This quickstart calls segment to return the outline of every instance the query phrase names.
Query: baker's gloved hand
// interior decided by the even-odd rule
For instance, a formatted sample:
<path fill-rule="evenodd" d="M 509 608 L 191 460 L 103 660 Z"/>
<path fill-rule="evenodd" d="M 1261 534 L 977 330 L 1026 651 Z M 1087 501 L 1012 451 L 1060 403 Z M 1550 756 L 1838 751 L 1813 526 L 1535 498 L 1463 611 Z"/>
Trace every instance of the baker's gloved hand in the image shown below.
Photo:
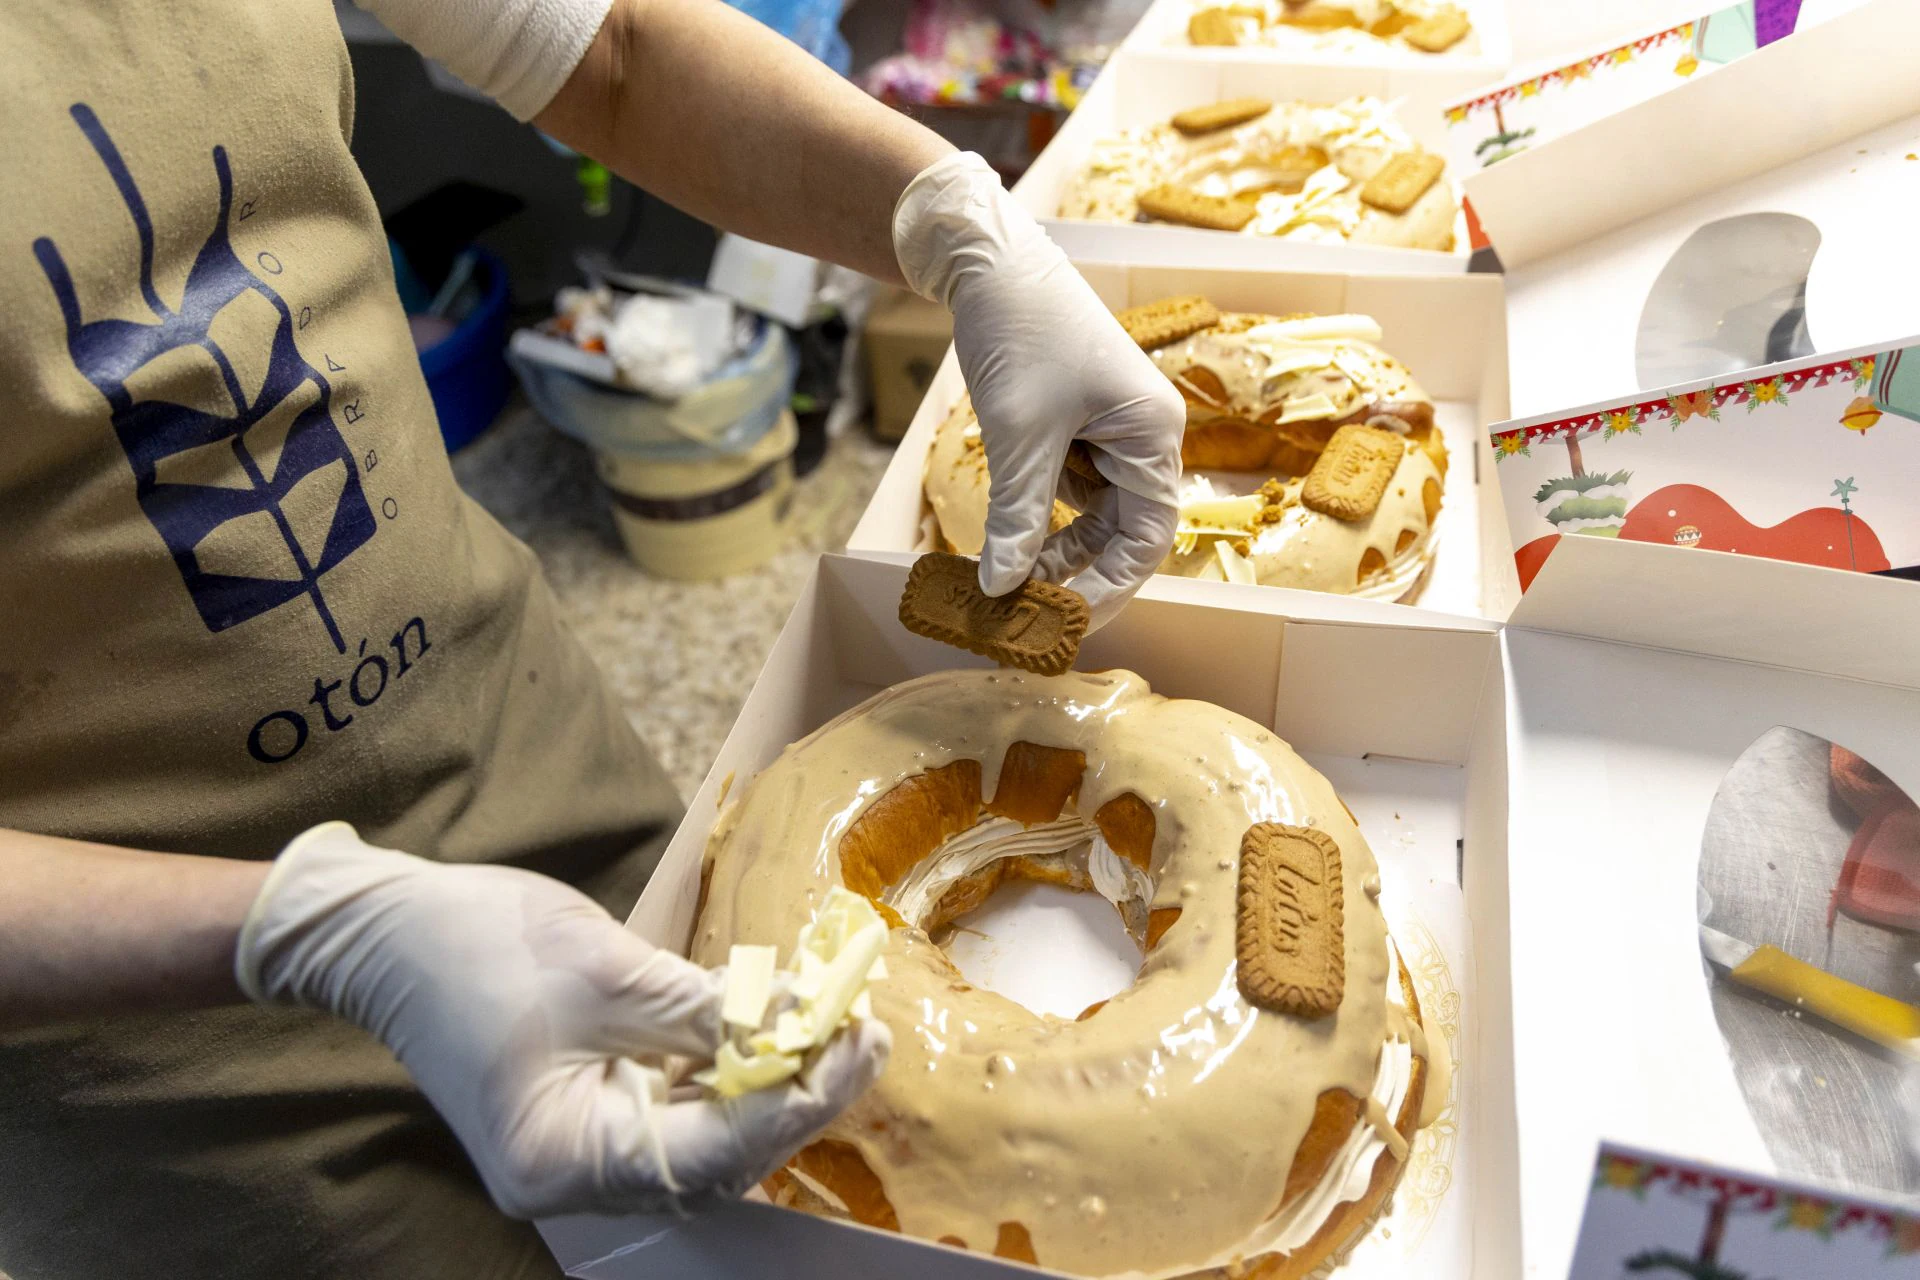
<path fill-rule="evenodd" d="M 1032 576 L 1069 584 L 1087 599 L 1096 627 L 1109 620 L 1165 559 L 1175 536 L 1185 408 L 1180 394 L 1129 337 L 1037 223 L 1012 201 L 987 163 L 973 153 L 950 153 L 909 183 L 896 207 L 892 236 L 903 275 L 915 292 L 948 306 L 954 314 L 954 345 L 979 421 L 990 474 L 990 498 L 979 577 L 989 595 L 1004 595 Z M 1096 491 L 1070 474 L 1061 480 L 1068 444 L 1077 436 L 1091 444 L 1096 467 L 1113 485 Z M 1070 527 L 1047 537 L 1055 493 L 1084 513 Z"/>
<path fill-rule="evenodd" d="M 798 1079 L 730 1101 L 668 1101 L 666 1076 L 652 1062 L 669 1053 L 709 1061 L 720 1043 L 723 972 L 705 969 L 644 942 L 574 888 L 535 873 L 501 866 L 440 864 L 368 845 L 344 822 L 329 822 L 301 834 L 280 854 L 246 920 L 235 956 L 239 985 L 253 1000 L 323 1008 L 372 1032 L 391 1048 L 460 1139 L 500 1209 L 513 1216 L 654 1210 L 703 1193 L 739 1195 L 778 1166 L 878 1078 L 891 1046 L 887 1028 L 874 1020 L 860 1020 L 830 1041 Z"/>

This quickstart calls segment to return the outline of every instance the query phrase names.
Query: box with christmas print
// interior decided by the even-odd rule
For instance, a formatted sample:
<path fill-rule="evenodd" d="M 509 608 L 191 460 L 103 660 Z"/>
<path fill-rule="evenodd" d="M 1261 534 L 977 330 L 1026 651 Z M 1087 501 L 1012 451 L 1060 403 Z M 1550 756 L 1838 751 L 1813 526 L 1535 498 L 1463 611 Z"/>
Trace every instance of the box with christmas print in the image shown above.
<path fill-rule="evenodd" d="M 1920 1268 L 1920 1213 L 1887 1202 L 1833 1194 L 1831 1190 L 1603 1143 L 1597 1159 L 1570 1280 L 1615 1280 L 1625 1272 L 1720 1278 L 1772 1275 L 1820 1276 L 1825 1280 L 1891 1280 Z"/>
<path fill-rule="evenodd" d="M 1493 426 L 1493 453 L 1521 590 L 1527 587 L 1559 540 L 1568 536 L 1615 538 L 1778 559 L 1871 573 L 1920 569 L 1920 511 L 1911 500 L 1908 483 L 1920 468 L 1920 338 L 1904 340 L 1673 385 L 1625 399 Z"/>
<path fill-rule="evenodd" d="M 1514 412 L 1528 417 L 1601 400 L 1623 401 L 1666 385 L 1888 340 L 1915 330 L 1908 300 L 1920 293 L 1920 256 L 1907 247 L 1906 213 L 1920 198 L 1920 78 L 1911 74 L 1911 50 L 1920 46 L 1920 7 L 1903 0 L 1872 0 L 1826 20 L 1808 3 L 1795 33 L 1652 97 L 1467 174 L 1466 195 L 1506 270 Z M 1572 92 L 1559 85 L 1538 97 Z"/>
<path fill-rule="evenodd" d="M 1475 92 L 1444 105 L 1444 152 L 1457 173 L 1465 174 L 1505 161 L 1576 129 L 1706 75 L 1791 33 L 1799 16 L 1800 0 L 1744 0 L 1737 4 L 1605 41 L 1549 69 L 1534 67 L 1490 87 L 1476 86 Z"/>

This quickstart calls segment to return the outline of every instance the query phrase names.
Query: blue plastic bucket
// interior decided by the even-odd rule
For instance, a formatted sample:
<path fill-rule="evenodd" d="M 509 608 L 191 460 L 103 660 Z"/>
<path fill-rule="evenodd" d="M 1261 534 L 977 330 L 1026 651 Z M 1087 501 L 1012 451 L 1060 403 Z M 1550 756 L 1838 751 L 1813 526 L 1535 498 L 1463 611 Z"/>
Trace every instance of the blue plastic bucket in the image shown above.
<path fill-rule="evenodd" d="M 512 381 L 505 359 L 509 291 L 505 266 L 491 253 L 474 245 L 476 275 L 484 282 L 481 302 L 442 340 L 418 355 L 448 452 L 454 452 L 470 442 L 495 419 L 507 399 Z"/>

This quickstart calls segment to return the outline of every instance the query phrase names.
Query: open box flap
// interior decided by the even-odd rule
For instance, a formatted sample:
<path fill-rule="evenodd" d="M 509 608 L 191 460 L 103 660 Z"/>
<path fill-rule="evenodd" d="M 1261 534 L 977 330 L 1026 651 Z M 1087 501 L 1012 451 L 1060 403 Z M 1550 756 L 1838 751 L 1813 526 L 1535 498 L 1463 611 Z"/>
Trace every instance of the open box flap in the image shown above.
<path fill-rule="evenodd" d="M 1800 16 L 1800 0 L 1720 6 L 1703 15 L 1698 6 L 1711 0 L 1695 0 L 1682 11 L 1631 27 L 1614 26 L 1585 45 L 1570 47 L 1556 58 L 1531 60 L 1497 83 L 1476 85 L 1468 94 L 1444 105 L 1447 160 L 1462 175 L 1488 168 L 1695 80 L 1702 79 L 1791 33 Z M 1609 24 L 1630 15 L 1632 6 L 1594 6 Z M 1572 16 L 1556 8 L 1555 20 Z"/>
<path fill-rule="evenodd" d="M 1768 46 L 1713 73 L 1464 178 L 1466 193 L 1508 271 L 1580 245 L 1599 234 L 1815 152 L 1920 110 L 1920 79 L 1912 75 L 1912 50 L 1920 45 L 1920 8 L 1906 0 L 1874 0 Z"/>
<path fill-rule="evenodd" d="M 1920 567 L 1920 512 L 1908 499 L 1903 478 L 1920 472 L 1920 371 L 1920 338 L 1910 337 L 1632 393 L 1625 397 L 1490 427 L 1503 527 L 1487 543 L 1508 542 L 1515 580 L 1524 584 L 1560 543 L 1617 541 L 1757 557 L 1870 575 Z"/>
<path fill-rule="evenodd" d="M 1508 620 L 1511 628 L 1558 633 L 1920 690 L 1920 583 L 1749 556 L 1574 535 L 1560 540 Z"/>
<path fill-rule="evenodd" d="M 1516 70 L 1564 62 L 1601 47 L 1697 16 L 1713 5 L 1713 0 L 1612 0 L 1602 5 L 1543 5 L 1531 3 L 1514 4 L 1508 20 Z"/>
<path fill-rule="evenodd" d="M 1837 572 L 1729 556 L 1576 538 L 1552 594 L 1522 601 L 1526 621 L 1552 627 L 1511 626 L 1503 633 L 1508 705 L 1510 957 L 1525 1255 L 1529 1276 L 1565 1276 L 1600 1140 L 1632 1143 L 1739 1167 L 1771 1171 L 1775 1162 L 1745 1099 L 1716 1019 L 1699 939 L 1701 855 L 1705 828 L 1727 773 L 1764 733 L 1784 725 L 1860 752 L 1911 794 L 1920 793 L 1920 752 L 1910 728 L 1920 714 L 1920 689 L 1868 683 L 1847 662 L 1876 635 L 1897 635 L 1896 618 L 1875 615 L 1858 597 L 1910 587 Z M 1786 619 L 1768 619 L 1768 602 L 1804 601 L 1796 633 Z M 1707 636 L 1689 635 L 1693 614 L 1704 607 L 1715 615 Z M 1674 651 L 1675 627 L 1700 650 L 1719 647 L 1721 655 Z M 1682 563 L 1712 557 L 1733 579 Z M 1812 595 L 1816 581 L 1849 599 Z M 1824 806 L 1825 788 L 1816 784 L 1811 802 Z"/>

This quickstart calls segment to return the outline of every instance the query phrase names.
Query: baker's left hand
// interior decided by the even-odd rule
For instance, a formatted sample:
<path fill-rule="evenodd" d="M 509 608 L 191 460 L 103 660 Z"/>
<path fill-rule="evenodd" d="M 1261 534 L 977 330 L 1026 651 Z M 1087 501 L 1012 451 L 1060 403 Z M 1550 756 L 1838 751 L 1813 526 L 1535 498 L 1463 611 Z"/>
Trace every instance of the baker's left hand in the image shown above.
<path fill-rule="evenodd" d="M 904 276 L 917 293 L 946 304 L 954 314 L 954 347 L 980 423 L 991 487 L 979 582 L 988 595 L 1004 595 L 1032 576 L 1068 584 L 1087 599 L 1096 628 L 1110 619 L 1166 558 L 1176 533 L 1184 404 L 1181 394 L 1129 337 L 1039 225 L 1007 195 L 993 170 L 974 153 L 953 153 L 930 166 L 908 185 L 895 211 L 894 242 Z M 1062 469 L 1073 439 L 1085 439 L 1108 486 L 1094 487 Z M 1082 513 L 1069 527 L 1047 535 L 1056 493 Z"/>
<path fill-rule="evenodd" d="M 695 1199 L 738 1196 L 784 1162 L 878 1077 L 891 1044 L 885 1024 L 861 1018 L 837 1032 L 795 1079 L 733 1099 L 671 1098 L 659 1061 L 668 1054 L 710 1062 L 722 1039 L 723 976 L 646 943 L 578 891 L 556 880 L 508 866 L 441 864 L 368 844 L 345 822 L 329 822 L 302 833 L 279 856 L 248 916 L 234 956 L 238 984 L 254 1001 L 320 1007 L 375 1034 L 394 1052 L 461 1141 L 496 1204 L 509 1215 L 526 1218 L 564 1213 L 654 1211 Z"/>

